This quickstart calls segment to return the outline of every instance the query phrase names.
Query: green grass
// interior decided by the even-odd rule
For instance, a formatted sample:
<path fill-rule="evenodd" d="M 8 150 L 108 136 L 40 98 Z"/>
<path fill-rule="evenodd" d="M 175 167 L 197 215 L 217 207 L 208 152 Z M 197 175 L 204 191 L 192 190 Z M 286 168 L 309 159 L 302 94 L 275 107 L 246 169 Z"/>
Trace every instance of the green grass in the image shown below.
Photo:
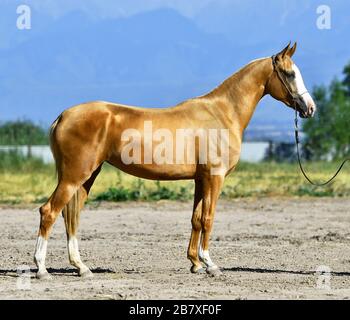
<path fill-rule="evenodd" d="M 300 173 L 297 164 L 266 162 L 256 164 L 240 163 L 237 169 L 226 178 L 221 197 L 228 199 L 248 197 L 343 197 L 350 196 L 350 165 L 346 166 L 334 183 L 325 187 L 315 187 L 309 184 Z M 106 164 L 95 182 L 90 195 L 90 201 L 130 201 L 134 200 L 149 201 L 156 201 L 164 199 L 185 201 L 193 198 L 194 184 L 191 180 L 177 181 L 165 181 L 161 182 L 141 179 L 128 175 Z M 56 178 L 54 165 L 43 164 L 39 159 L 28 159 L 12 154 L 0 154 L 0 203 L 43 203 L 56 187 Z M 317 181 L 323 181 L 329 178 L 337 168 L 337 163 L 314 162 L 306 164 L 306 171 Z"/>
<path fill-rule="evenodd" d="M 112 187 L 108 188 L 108 190 L 97 195 L 94 200 L 97 201 L 112 201 L 116 202 L 121 201 L 140 200 L 147 201 L 170 200 L 177 200 L 182 201 L 189 200 L 192 196 L 192 186 L 180 186 L 180 188 L 171 188 L 167 186 L 162 186 L 158 181 L 155 189 L 149 188 L 126 188 L 122 185 L 118 185 L 117 187 Z"/>

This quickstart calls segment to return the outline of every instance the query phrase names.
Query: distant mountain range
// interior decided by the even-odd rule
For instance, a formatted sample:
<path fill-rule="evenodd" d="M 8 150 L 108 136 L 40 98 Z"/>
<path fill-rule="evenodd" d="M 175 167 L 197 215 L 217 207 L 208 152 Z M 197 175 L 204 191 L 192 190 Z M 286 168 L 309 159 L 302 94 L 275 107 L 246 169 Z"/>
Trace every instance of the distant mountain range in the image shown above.
<path fill-rule="evenodd" d="M 185 99 L 202 94 L 212 89 L 236 70 L 253 59 L 273 54 L 283 47 L 289 39 L 299 41 L 299 49 L 295 58 L 309 87 L 321 83 L 328 83 L 335 75 L 339 76 L 344 65 L 350 58 L 350 50 L 346 40 L 349 34 L 349 21 L 343 18 L 343 12 L 335 11 L 334 30 L 320 31 L 315 26 L 315 8 L 301 10 L 286 16 L 282 22 L 273 17 L 281 17 L 280 6 L 274 7 L 268 4 L 271 14 L 250 10 L 252 5 L 246 4 L 245 10 L 232 13 L 232 21 L 228 22 L 227 16 L 223 21 L 228 25 L 224 33 L 218 26 L 210 30 L 210 6 L 192 19 L 183 16 L 173 9 L 160 9 L 122 18 L 94 19 L 83 11 L 73 11 L 55 19 L 33 10 L 33 25 L 30 31 L 18 31 L 9 18 L 2 21 L 0 26 L 9 32 L 0 48 L 0 119 L 28 118 L 48 124 L 65 108 L 83 102 L 98 99 L 148 107 L 161 107 L 176 104 Z M 252 126 L 272 126 L 283 131 L 287 124 L 292 122 L 292 113 L 285 107 L 267 97 L 257 109 Z M 13 7 L 8 3 L 1 15 L 8 17 L 4 12 L 12 12 Z M 215 27 L 219 23 L 215 14 L 216 7 L 212 8 Z M 346 3 L 341 6 L 335 6 L 335 10 L 345 10 Z M 227 28 L 233 28 L 228 33 Z"/>

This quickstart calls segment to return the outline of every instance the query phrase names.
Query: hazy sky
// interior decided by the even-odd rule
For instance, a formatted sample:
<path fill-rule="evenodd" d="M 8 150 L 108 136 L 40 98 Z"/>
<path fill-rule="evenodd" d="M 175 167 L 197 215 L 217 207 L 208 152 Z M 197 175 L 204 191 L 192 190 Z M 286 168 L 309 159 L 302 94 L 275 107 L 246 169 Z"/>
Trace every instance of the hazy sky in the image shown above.
<path fill-rule="evenodd" d="M 39 10 L 44 10 L 49 14 L 56 17 L 73 10 L 83 10 L 96 17 L 114 17 L 129 16 L 140 12 L 153 10 L 163 7 L 167 7 L 175 9 L 185 16 L 192 17 L 196 15 L 203 8 L 209 4 L 214 3 L 219 6 L 228 6 L 234 3 L 241 3 L 246 1 L 228 0 L 148 0 L 69 0 L 26 0 L 28 1 L 21 1 L 30 5 Z M 14 0 L 5 0 L 9 2 Z"/>
<path fill-rule="evenodd" d="M 344 0 L 131 0 L 0 0 L 0 120 L 26 117 L 49 123 L 65 107 L 92 99 L 99 99 L 146 106 L 165 106 L 177 103 L 187 98 L 205 93 L 252 59 L 273 55 L 290 41 L 298 41 L 298 48 L 295 60 L 302 71 L 306 83 L 311 90 L 314 85 L 327 84 L 336 76 L 341 77 L 342 68 L 350 59 L 350 47 L 347 42 L 350 32 L 350 0 Z M 25 31 L 16 29 L 16 6 L 27 3 L 32 9 L 32 29 Z M 332 15 L 332 27 L 328 30 L 319 30 L 316 25 L 317 17 L 317 7 L 322 4 L 330 5 Z M 275 108 L 276 103 L 268 100 L 270 118 L 274 121 L 284 118 L 288 111 Z M 257 119 L 264 119 L 267 108 L 258 108 Z M 115 54 L 106 55 L 107 49 Z M 166 8 L 174 10 L 158 10 Z"/>

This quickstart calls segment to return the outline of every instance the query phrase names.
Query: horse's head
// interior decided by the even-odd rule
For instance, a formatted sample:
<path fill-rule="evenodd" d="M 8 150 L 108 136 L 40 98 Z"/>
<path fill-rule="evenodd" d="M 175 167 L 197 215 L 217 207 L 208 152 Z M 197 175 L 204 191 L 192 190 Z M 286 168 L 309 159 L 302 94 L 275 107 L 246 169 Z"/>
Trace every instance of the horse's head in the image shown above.
<path fill-rule="evenodd" d="M 272 57 L 272 62 L 274 70 L 266 86 L 266 92 L 276 99 L 283 102 L 288 106 L 298 111 L 300 116 L 304 118 L 312 117 L 316 110 L 316 106 L 311 96 L 305 87 L 304 82 L 299 69 L 294 63 L 291 58 L 296 50 L 296 42 L 291 48 L 289 43 L 282 51 Z"/>

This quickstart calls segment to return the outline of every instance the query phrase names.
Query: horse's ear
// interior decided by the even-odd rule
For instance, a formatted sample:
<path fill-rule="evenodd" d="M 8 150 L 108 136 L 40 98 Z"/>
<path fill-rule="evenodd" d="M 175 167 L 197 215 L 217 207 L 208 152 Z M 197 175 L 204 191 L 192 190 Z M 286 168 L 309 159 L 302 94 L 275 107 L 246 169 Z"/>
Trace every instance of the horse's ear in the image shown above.
<path fill-rule="evenodd" d="M 280 58 L 283 59 L 290 49 L 290 46 L 291 42 L 289 42 L 287 46 L 280 52 L 276 55 L 276 58 Z"/>
<path fill-rule="evenodd" d="M 289 57 L 292 57 L 294 54 L 296 50 L 297 46 L 297 42 L 295 42 L 292 48 L 289 49 L 287 53 Z"/>

